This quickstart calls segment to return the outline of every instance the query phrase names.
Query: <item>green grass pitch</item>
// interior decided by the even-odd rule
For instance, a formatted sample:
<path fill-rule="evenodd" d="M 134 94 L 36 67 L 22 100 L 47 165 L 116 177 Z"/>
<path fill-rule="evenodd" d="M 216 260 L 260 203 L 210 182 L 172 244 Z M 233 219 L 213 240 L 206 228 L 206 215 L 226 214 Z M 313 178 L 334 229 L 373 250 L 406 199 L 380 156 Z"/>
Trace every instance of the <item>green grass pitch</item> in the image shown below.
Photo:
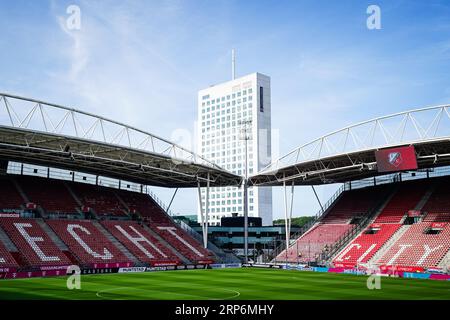
<path fill-rule="evenodd" d="M 233 269 L 167 271 L 144 273 L 122 274 L 86 275 L 81 277 L 81 290 L 68 290 L 66 286 L 66 277 L 20 279 L 12 280 L 0 280 L 0 299 L 78 299 L 97 300 L 130 299 L 209 300 L 222 299 L 226 300 L 245 299 L 364 299 L 450 299 L 450 281 L 438 281 L 414 279 L 386 278 L 381 278 L 381 290 L 369 290 L 366 285 L 367 277 L 344 274 L 305 272 L 290 270 L 283 270 L 242 268 Z"/>

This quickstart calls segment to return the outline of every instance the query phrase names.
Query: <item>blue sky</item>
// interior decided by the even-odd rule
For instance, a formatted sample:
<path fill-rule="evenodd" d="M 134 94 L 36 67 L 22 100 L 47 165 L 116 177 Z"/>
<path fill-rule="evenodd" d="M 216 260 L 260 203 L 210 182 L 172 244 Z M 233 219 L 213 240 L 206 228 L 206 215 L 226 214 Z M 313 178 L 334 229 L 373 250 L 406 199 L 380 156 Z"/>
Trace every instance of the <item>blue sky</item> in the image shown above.
<path fill-rule="evenodd" d="M 283 154 L 316 137 L 347 125 L 374 117 L 418 107 L 450 102 L 450 3 L 446 1 L 302 1 L 191 1 L 187 0 L 155 1 L 19 1 L 0 2 L 0 91 L 17 94 L 75 107 L 115 119 L 177 141 L 177 131 L 186 130 L 193 133 L 196 116 L 196 98 L 198 89 L 230 79 L 230 49 L 237 48 L 237 76 L 257 71 L 272 76 L 272 128 L 280 130 L 279 152 Z M 294 215 L 314 214 L 318 207 L 310 188 L 300 187 L 295 198 Z M 196 212 L 196 190 L 186 190 L 178 193 L 173 206 L 175 210 L 184 213 Z M 81 8 L 81 29 L 70 31 L 65 27 L 66 9 L 72 3 Z M 369 30 L 366 26 L 367 8 L 372 3 L 381 8 L 381 30 Z M 281 217 L 283 213 L 281 189 L 274 188 L 274 216 Z M 333 190 L 333 186 L 319 188 L 319 194 L 324 202 Z M 157 189 L 163 200 L 169 201 L 172 192 Z"/>

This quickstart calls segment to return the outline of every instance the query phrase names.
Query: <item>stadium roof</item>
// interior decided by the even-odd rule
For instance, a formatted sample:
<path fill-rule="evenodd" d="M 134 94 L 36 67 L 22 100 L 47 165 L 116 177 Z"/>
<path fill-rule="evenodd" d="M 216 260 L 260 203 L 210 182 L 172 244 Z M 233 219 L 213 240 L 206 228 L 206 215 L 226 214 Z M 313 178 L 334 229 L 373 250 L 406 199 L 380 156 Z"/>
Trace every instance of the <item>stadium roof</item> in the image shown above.
<path fill-rule="evenodd" d="M 445 105 L 422 108 L 381 117 L 355 124 L 328 134 L 297 148 L 274 162 L 255 175 L 249 178 L 250 185 L 271 186 L 287 184 L 304 185 L 313 185 L 345 182 L 385 174 L 378 172 L 376 164 L 375 151 L 383 148 L 414 145 L 419 169 L 450 165 L 450 105 Z"/>
<path fill-rule="evenodd" d="M 204 187 L 209 174 L 210 186 L 241 185 L 242 178 L 222 168 L 202 157 L 174 143 L 147 132 L 122 123 L 76 109 L 12 95 L 0 93 L 0 159 L 84 172 L 150 185 L 169 187 L 196 187 L 199 180 Z"/>

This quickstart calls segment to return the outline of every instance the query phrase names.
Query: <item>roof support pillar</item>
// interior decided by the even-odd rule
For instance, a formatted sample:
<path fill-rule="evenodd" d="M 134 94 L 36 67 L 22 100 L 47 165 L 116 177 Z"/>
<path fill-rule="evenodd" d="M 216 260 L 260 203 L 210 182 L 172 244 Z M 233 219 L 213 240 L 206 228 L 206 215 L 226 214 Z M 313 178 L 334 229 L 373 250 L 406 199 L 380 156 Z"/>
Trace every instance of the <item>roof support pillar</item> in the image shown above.
<path fill-rule="evenodd" d="M 248 212 L 248 182 L 247 178 L 246 178 L 243 183 L 243 194 L 244 224 L 244 259 L 245 263 L 248 263 Z"/>
<path fill-rule="evenodd" d="M 324 210 L 324 209 L 320 200 L 315 189 L 313 185 L 311 185 L 311 187 L 318 202 L 321 208 L 323 214 Z"/>
<path fill-rule="evenodd" d="M 173 195 L 168 206 L 166 211 L 169 212 L 170 210 L 170 208 L 176 195 L 179 188 L 175 188 L 177 189 L 175 190 Z"/>
<path fill-rule="evenodd" d="M 197 182 L 198 186 L 197 189 L 198 189 L 199 211 L 200 209 L 200 221 L 202 229 L 203 240 L 203 244 L 205 247 L 205 243 L 207 245 L 205 242 L 205 230 L 204 213 L 202 201 L 201 190 L 201 186 L 200 181 Z"/>
<path fill-rule="evenodd" d="M 286 262 L 288 257 L 288 252 L 290 241 L 290 235 L 291 225 L 293 206 L 294 193 L 295 187 L 294 180 L 292 181 L 290 203 L 288 201 L 286 179 L 283 180 L 284 194 L 284 200 L 285 216 L 285 220 L 286 252 L 285 250 L 286 256 Z"/>
<path fill-rule="evenodd" d="M 206 190 L 205 209 L 205 233 L 204 238 L 205 236 L 204 243 L 204 247 L 207 248 L 208 239 L 208 235 L 209 215 L 209 202 L 210 182 L 210 174 L 208 171 L 207 176 L 207 186 Z"/>
<path fill-rule="evenodd" d="M 204 207 L 202 203 L 201 186 L 200 180 L 197 181 L 197 187 L 198 191 L 199 203 L 201 222 L 203 238 L 203 244 L 205 249 L 207 248 L 208 240 L 208 227 L 209 203 L 209 199 L 210 179 L 210 175 L 208 172 L 207 177 L 207 183 L 205 201 L 205 205 Z"/>

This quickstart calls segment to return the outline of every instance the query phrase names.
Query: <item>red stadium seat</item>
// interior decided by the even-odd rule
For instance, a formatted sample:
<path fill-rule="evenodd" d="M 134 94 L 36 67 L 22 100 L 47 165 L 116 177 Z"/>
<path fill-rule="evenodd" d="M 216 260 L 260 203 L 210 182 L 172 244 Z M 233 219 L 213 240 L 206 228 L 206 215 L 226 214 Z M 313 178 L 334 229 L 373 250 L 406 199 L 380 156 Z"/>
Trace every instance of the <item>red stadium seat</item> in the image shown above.
<path fill-rule="evenodd" d="M 286 250 L 279 254 L 276 259 L 277 261 L 300 262 L 304 263 L 308 262 L 315 261 L 320 253 L 324 250 L 326 246 L 330 246 L 334 243 L 354 226 L 350 224 L 319 224 L 310 230 L 296 241 L 296 243 L 290 247 L 286 254 Z"/>
<path fill-rule="evenodd" d="M 194 262 L 207 261 L 214 260 L 213 255 L 209 251 L 203 248 L 199 242 L 195 240 L 185 232 L 179 228 L 173 225 L 149 225 L 149 226 L 172 246 L 184 256 L 190 260 Z"/>
<path fill-rule="evenodd" d="M 0 240 L 0 269 L 3 268 L 15 268 L 19 267 L 19 265 L 11 254 L 1 242 Z"/>
<path fill-rule="evenodd" d="M 400 223 L 402 219 L 409 210 L 413 210 L 418 203 L 422 198 L 426 192 L 428 187 L 428 184 L 413 182 L 415 183 L 408 183 L 400 186 L 396 193 L 376 219 L 374 223 Z"/>
<path fill-rule="evenodd" d="M 159 222 L 170 222 L 170 220 L 165 213 L 161 216 L 159 213 L 161 209 L 149 195 L 141 193 L 133 192 L 122 190 L 115 190 L 119 196 L 126 204 L 130 210 L 130 212 L 137 212 L 143 217 L 151 218 L 154 222 L 156 218 L 157 219 L 163 219 Z"/>
<path fill-rule="evenodd" d="M 383 190 L 378 187 L 376 188 L 367 188 L 354 190 L 345 192 L 338 201 L 331 209 L 329 213 L 322 219 L 321 223 L 336 224 L 346 224 L 350 222 L 353 217 L 365 215 L 369 209 L 371 209 L 380 199 L 383 194 Z"/>
<path fill-rule="evenodd" d="M 376 263 L 385 265 L 431 267 L 436 267 L 450 250 L 450 187 L 448 183 L 448 179 L 445 178 L 436 185 L 430 197 L 421 210 L 426 213 L 422 222 L 416 223 L 410 226 L 406 232 L 394 243 Z M 434 233 L 428 231 L 433 225 L 433 223 L 444 223 L 444 228 Z M 411 198 L 411 194 L 405 193 L 405 201 Z M 417 182 L 415 186 L 420 186 L 421 182 Z"/>
<path fill-rule="evenodd" d="M 346 266 L 354 266 L 358 263 L 364 263 L 370 260 L 373 256 L 391 237 L 401 226 L 400 224 L 378 224 L 374 227 L 369 227 L 340 252 L 333 261 L 334 265 L 342 264 Z M 375 229 L 377 233 L 372 233 Z"/>
<path fill-rule="evenodd" d="M 400 237 L 376 263 L 382 265 L 433 267 L 437 266 L 450 249 L 450 223 L 447 223 L 443 229 L 437 234 L 427 234 L 426 231 L 431 227 L 431 223 L 424 222 L 411 225 L 407 231 Z"/>
<path fill-rule="evenodd" d="M 448 181 L 443 181 L 438 185 L 425 205 L 421 210 L 426 213 L 426 215 L 423 221 L 428 222 L 450 222 L 450 186 Z"/>
<path fill-rule="evenodd" d="M 11 180 L 5 178 L 1 178 L 0 181 L 0 209 L 20 209 L 23 204 L 24 206 L 25 201 L 20 194 Z"/>
<path fill-rule="evenodd" d="M 207 261 L 214 260 L 214 256 L 210 251 L 203 248 L 202 244 L 193 238 L 187 233 L 178 227 L 168 216 L 155 202 L 149 195 L 121 190 L 117 192 L 121 198 L 131 210 L 134 210 L 140 214 L 144 219 L 149 227 L 158 234 L 185 257 L 192 261 Z"/>
<path fill-rule="evenodd" d="M 37 222 L 35 219 L 12 218 L 0 218 L 0 225 L 18 249 L 29 265 L 34 266 L 44 266 L 71 265 L 70 261 L 60 249 L 55 244 Z"/>
<path fill-rule="evenodd" d="M 179 263 L 179 258 L 166 247 L 138 223 L 133 221 L 103 221 L 102 225 L 117 239 L 136 257 L 141 261 L 153 264 L 175 263 Z"/>
<path fill-rule="evenodd" d="M 99 217 L 108 216 L 127 217 L 126 210 L 123 206 L 120 201 L 114 193 L 113 189 L 109 188 L 86 184 L 80 183 L 71 183 L 70 186 L 75 193 L 83 204 L 84 206 L 92 208 Z"/>
<path fill-rule="evenodd" d="M 17 177 L 16 180 L 19 184 L 31 202 L 41 206 L 46 212 L 53 213 L 62 213 L 66 214 L 71 213 L 77 213 L 77 207 L 79 207 L 75 200 L 69 192 L 63 182 L 58 180 L 24 176 L 22 177 Z"/>
<path fill-rule="evenodd" d="M 287 251 L 283 250 L 275 259 L 276 261 L 299 262 L 305 263 L 317 260 L 319 255 L 338 240 L 347 232 L 355 226 L 350 223 L 353 218 L 364 215 L 370 209 L 379 201 L 383 193 L 381 188 L 367 188 L 350 191 L 346 191 L 337 201 L 320 223 L 313 227 L 299 238 Z"/>
<path fill-rule="evenodd" d="M 109 263 L 116 263 L 129 262 L 129 259 L 117 248 L 114 245 L 91 221 L 69 220 L 48 220 L 47 223 L 68 247 L 70 250 L 82 264 Z"/>

